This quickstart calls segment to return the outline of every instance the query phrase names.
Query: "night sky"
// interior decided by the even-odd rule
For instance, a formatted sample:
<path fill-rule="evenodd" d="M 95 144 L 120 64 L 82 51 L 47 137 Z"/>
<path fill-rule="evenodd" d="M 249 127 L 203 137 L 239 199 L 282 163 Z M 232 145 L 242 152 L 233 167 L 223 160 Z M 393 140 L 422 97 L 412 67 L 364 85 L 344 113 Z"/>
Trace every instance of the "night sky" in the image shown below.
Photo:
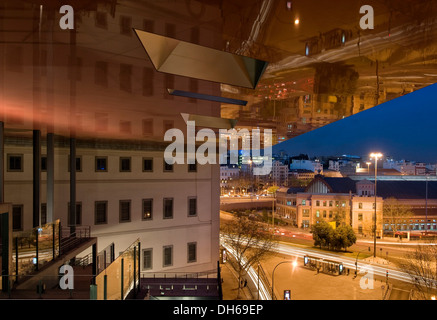
<path fill-rule="evenodd" d="M 284 150 L 291 156 L 298 155 L 302 153 L 311 156 L 329 156 L 352 155 L 361 156 L 367 158 L 371 152 L 381 152 L 385 157 L 390 156 L 397 160 L 406 160 L 433 163 L 437 163 L 437 83 L 348 117 L 276 145 L 272 148 L 274 153 Z"/>

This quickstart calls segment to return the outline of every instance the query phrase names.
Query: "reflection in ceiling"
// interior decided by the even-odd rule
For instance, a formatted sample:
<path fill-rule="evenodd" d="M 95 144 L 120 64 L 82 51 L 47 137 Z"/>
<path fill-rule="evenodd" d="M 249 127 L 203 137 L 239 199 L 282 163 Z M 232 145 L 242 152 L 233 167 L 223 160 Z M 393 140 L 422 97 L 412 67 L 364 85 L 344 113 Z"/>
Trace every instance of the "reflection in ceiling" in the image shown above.
<path fill-rule="evenodd" d="M 49 98 L 60 108 L 71 101 L 70 90 L 77 90 L 75 109 L 55 121 L 59 134 L 68 135 L 71 128 L 76 134 L 93 137 L 103 132 L 106 137 L 142 139 L 146 134 L 144 124 L 151 119 L 164 118 L 164 127 L 184 123 L 179 113 L 219 116 L 212 102 L 195 102 L 196 98 L 169 95 L 168 88 L 206 95 L 247 101 L 246 105 L 221 103 L 221 118 L 238 120 L 237 128 L 272 128 L 275 142 L 281 142 L 430 85 L 437 81 L 437 0 L 369 0 L 364 2 L 357 0 L 291 0 L 119 0 L 77 0 L 75 32 L 65 33 L 56 25 L 60 15 L 56 10 L 59 2 L 52 0 L 8 0 L 1 3 L 0 42 L 3 72 L 0 78 L 7 128 L 16 130 L 51 125 L 44 122 L 51 113 L 50 106 L 37 111 L 35 104 L 28 110 L 35 98 L 35 72 L 41 72 L 41 99 Z M 134 28 L 233 54 L 269 62 L 255 89 L 226 84 L 217 88 L 208 82 L 177 76 L 173 77 L 155 70 L 133 32 Z M 374 29 L 360 29 L 360 8 L 364 3 L 374 8 Z M 75 88 L 57 81 L 60 72 L 76 78 Z M 162 141 L 162 129 L 155 126 L 156 140 Z M 145 78 L 154 85 L 151 90 L 143 84 Z M 22 74 L 30 75 L 29 82 L 22 82 Z M 87 79 L 93 82 L 94 87 L 86 84 Z M 178 107 L 188 100 L 190 104 Z M 24 62 L 18 63 L 21 54 Z"/>

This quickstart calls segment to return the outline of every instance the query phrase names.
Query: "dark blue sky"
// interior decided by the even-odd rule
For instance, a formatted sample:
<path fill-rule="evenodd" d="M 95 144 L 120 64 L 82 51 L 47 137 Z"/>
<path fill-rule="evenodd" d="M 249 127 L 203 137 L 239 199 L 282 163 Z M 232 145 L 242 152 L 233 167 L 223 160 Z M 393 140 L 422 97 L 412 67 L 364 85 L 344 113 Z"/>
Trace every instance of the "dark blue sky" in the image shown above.
<path fill-rule="evenodd" d="M 414 161 L 437 163 L 437 83 L 346 118 L 273 146 L 273 153 L 283 150 L 288 152 L 290 156 L 303 153 L 311 156 L 336 156 L 346 154 L 351 155 L 366 156 L 372 152 L 378 151 L 387 156 L 391 156 L 398 160 L 404 159 Z"/>

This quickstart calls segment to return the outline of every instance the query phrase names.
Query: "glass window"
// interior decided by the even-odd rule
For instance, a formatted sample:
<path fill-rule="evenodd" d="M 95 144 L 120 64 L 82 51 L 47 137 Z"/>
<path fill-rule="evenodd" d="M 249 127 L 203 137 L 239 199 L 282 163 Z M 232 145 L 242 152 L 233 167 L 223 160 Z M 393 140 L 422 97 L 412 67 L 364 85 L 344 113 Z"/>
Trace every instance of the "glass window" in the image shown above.
<path fill-rule="evenodd" d="M 164 198 L 164 202 L 163 207 L 164 205 L 163 212 L 164 210 L 163 218 L 166 219 L 172 219 L 173 217 L 173 198 Z"/>
<path fill-rule="evenodd" d="M 196 216 L 197 214 L 197 198 L 195 197 L 191 197 L 189 198 L 188 199 L 188 216 Z"/>
<path fill-rule="evenodd" d="M 153 255 L 153 248 L 143 249 L 143 270 L 145 270 L 152 269 L 153 267 L 153 259 L 152 261 Z"/>
<path fill-rule="evenodd" d="M 173 262 L 173 246 L 164 246 L 163 249 L 163 267 L 172 266 Z"/>
<path fill-rule="evenodd" d="M 192 242 L 187 244 L 187 255 L 188 257 L 187 262 L 196 262 L 197 258 L 197 244 L 196 242 Z"/>
<path fill-rule="evenodd" d="M 130 172 L 131 170 L 131 158 L 129 157 L 120 157 L 120 172 Z"/>
<path fill-rule="evenodd" d="M 143 158 L 143 172 L 153 172 L 153 158 Z"/>
<path fill-rule="evenodd" d="M 131 201 L 129 200 L 120 200 L 119 204 L 120 210 L 120 214 L 119 221 L 122 222 L 127 222 L 131 221 Z"/>
<path fill-rule="evenodd" d="M 143 207 L 142 220 L 151 220 L 153 216 L 153 199 L 143 199 Z"/>
<path fill-rule="evenodd" d="M 168 164 L 165 160 L 164 158 L 163 171 L 166 172 L 172 172 L 173 170 L 173 164 Z"/>
<path fill-rule="evenodd" d="M 98 172 L 107 172 L 107 157 L 101 157 L 99 156 L 95 158 L 95 171 Z"/>
<path fill-rule="evenodd" d="M 41 170 L 42 172 L 46 172 L 47 170 L 47 156 L 42 156 L 41 159 Z"/>
<path fill-rule="evenodd" d="M 23 170 L 23 155 L 21 154 L 8 154 L 7 157 L 8 171 L 11 172 L 22 172 Z"/>
<path fill-rule="evenodd" d="M 188 172 L 197 172 L 197 162 L 193 164 L 188 164 Z"/>
<path fill-rule="evenodd" d="M 107 222 L 107 201 L 96 201 L 95 204 L 95 224 L 106 224 Z"/>
<path fill-rule="evenodd" d="M 77 156 L 76 159 L 76 172 L 81 172 L 82 170 L 82 158 L 81 156 Z M 68 155 L 68 172 L 70 172 L 70 155 Z"/>

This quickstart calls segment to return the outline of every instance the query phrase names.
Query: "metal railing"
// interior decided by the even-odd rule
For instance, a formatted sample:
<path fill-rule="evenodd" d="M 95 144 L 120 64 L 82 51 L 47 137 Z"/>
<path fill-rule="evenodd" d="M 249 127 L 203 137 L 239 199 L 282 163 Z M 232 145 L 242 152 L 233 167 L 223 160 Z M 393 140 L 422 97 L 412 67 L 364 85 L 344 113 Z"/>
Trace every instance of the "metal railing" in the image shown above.
<path fill-rule="evenodd" d="M 87 240 L 91 237 L 91 226 L 76 226 L 74 232 L 71 232 L 71 227 L 62 227 L 61 230 L 60 251 L 62 255 L 67 252 L 81 243 Z"/>
<path fill-rule="evenodd" d="M 169 279 L 173 278 L 178 279 L 183 278 L 185 279 L 212 278 L 216 279 L 218 270 L 216 269 L 212 269 L 214 270 L 209 270 L 201 272 L 194 272 L 190 273 L 182 272 L 146 272 L 142 271 L 141 273 L 141 277 L 144 278 L 160 278 Z"/>

